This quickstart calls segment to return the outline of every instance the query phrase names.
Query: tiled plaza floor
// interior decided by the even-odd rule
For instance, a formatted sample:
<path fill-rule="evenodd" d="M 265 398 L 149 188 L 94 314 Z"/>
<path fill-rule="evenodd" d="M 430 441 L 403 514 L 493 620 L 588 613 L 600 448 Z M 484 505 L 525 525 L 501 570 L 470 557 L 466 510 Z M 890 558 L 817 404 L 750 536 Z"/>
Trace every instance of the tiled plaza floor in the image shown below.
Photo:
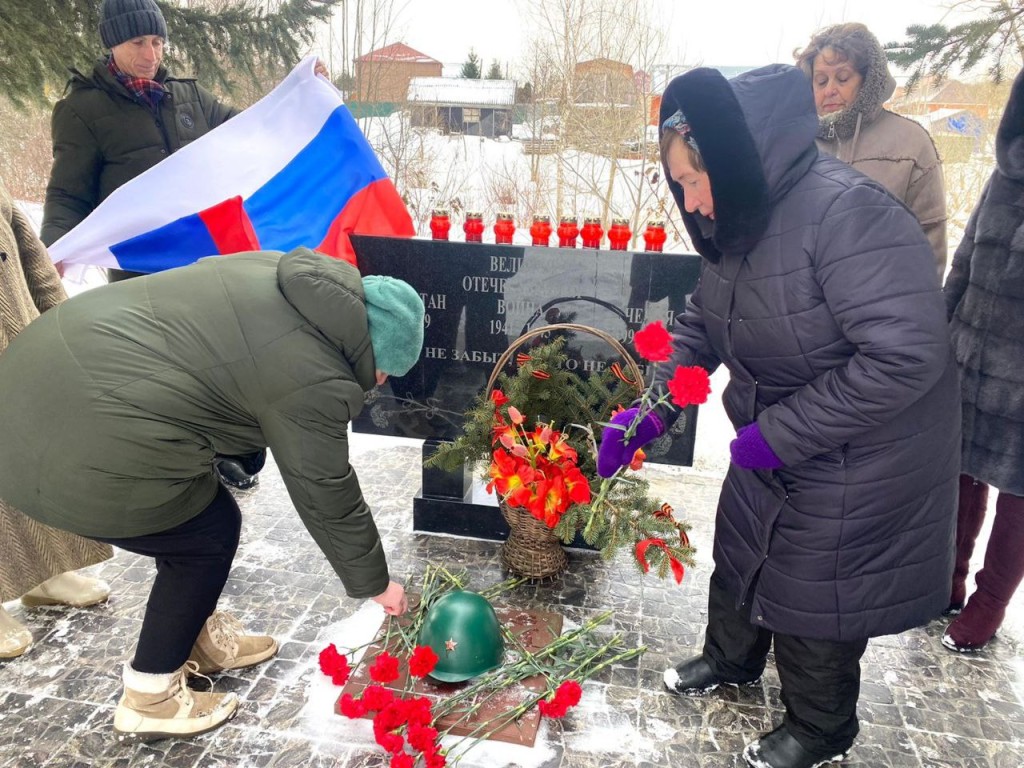
<path fill-rule="evenodd" d="M 220 730 L 188 741 L 159 741 L 148 745 L 120 743 L 111 732 L 112 711 L 120 690 L 119 663 L 130 655 L 139 626 L 152 573 L 150 562 L 124 552 L 95 570 L 114 587 L 108 605 L 80 610 L 8 608 L 31 628 L 37 643 L 23 658 L 0 664 L 0 767 L 82 768 L 248 766 L 387 766 L 387 760 L 373 745 L 369 730 L 330 713 L 333 692 L 317 668 L 317 653 L 329 642 L 344 642 L 339 635 L 366 607 L 345 597 L 336 577 L 301 525 L 272 463 L 264 472 L 258 489 L 238 496 L 245 517 L 241 548 L 221 606 L 239 616 L 250 629 L 274 634 L 282 644 L 280 655 L 270 663 L 216 679 L 218 690 L 237 690 L 243 701 L 238 717 Z M 692 539 L 698 550 L 698 566 L 688 571 L 682 586 L 639 577 L 628 561 L 606 564 L 589 554 L 572 552 L 569 572 L 553 583 L 521 588 L 509 598 L 522 604 L 561 612 L 575 624 L 604 609 L 614 609 L 616 630 L 650 649 L 636 664 L 616 669 L 585 685 L 581 706 L 563 722 L 543 725 L 536 748 L 486 747 L 472 751 L 462 765 L 582 768 L 616 766 L 742 766 L 738 753 L 750 738 L 781 720 L 778 677 L 771 662 L 759 688 L 719 691 L 703 699 L 679 698 L 662 690 L 662 668 L 699 649 L 704 625 L 712 527 L 719 481 L 687 471 L 650 469 L 656 491 L 693 524 Z M 1024 631 L 1015 617 L 983 655 L 960 658 L 941 648 L 942 620 L 897 636 L 872 640 L 863 662 L 860 736 L 847 765 L 873 768 L 935 766 L 1018 768 L 1024 764 Z M 472 587 L 486 587 L 503 579 L 498 543 L 422 535 L 412 532 L 412 498 L 419 486 L 419 444 L 354 435 L 354 464 L 385 541 L 395 578 L 413 584 L 429 562 L 469 569 Z M 1013 607 L 1016 618 L 1022 614 L 1020 596 Z"/>

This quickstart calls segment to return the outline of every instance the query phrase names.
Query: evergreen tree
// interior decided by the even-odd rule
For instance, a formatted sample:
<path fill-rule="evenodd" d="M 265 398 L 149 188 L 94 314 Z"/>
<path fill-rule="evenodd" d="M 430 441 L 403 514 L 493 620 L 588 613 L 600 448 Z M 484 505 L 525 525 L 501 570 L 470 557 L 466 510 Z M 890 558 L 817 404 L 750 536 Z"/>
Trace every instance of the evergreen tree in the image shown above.
<path fill-rule="evenodd" d="M 494 60 L 490 66 L 487 73 L 486 78 L 490 80 L 498 80 L 503 79 L 503 73 L 500 65 L 498 61 Z"/>
<path fill-rule="evenodd" d="M 466 61 L 463 65 L 460 74 L 461 78 L 477 79 L 481 79 L 481 63 L 479 57 L 471 47 Z"/>
<path fill-rule="evenodd" d="M 942 80 L 956 64 L 961 70 L 968 70 L 984 59 L 990 58 L 989 74 L 997 83 L 1003 79 L 1006 57 L 1018 58 L 1024 56 L 1024 30 L 1021 25 L 1024 14 L 1024 0 L 1001 0 L 984 4 L 990 9 L 984 18 L 959 24 L 949 28 L 941 24 L 909 26 L 906 31 L 907 40 L 886 44 L 888 58 L 896 65 L 912 70 L 907 85 L 912 89 L 922 76 L 929 75 Z"/>
<path fill-rule="evenodd" d="M 164 61 L 173 72 L 197 76 L 203 83 L 232 91 L 230 71 L 240 71 L 248 80 L 255 81 L 261 69 L 293 66 L 299 57 L 300 46 L 313 40 L 315 23 L 326 20 L 342 0 L 281 0 L 271 13 L 245 0 L 230 0 L 217 10 L 195 3 L 185 6 L 165 0 L 157 0 L 166 20 L 170 44 Z M 38 0 L 4 0 L 0 5 L 0 78 L 6 95 L 17 103 L 54 99 L 67 80 L 69 66 L 87 72 L 103 50 L 98 31 L 101 0 L 66 0 L 42 2 Z"/>

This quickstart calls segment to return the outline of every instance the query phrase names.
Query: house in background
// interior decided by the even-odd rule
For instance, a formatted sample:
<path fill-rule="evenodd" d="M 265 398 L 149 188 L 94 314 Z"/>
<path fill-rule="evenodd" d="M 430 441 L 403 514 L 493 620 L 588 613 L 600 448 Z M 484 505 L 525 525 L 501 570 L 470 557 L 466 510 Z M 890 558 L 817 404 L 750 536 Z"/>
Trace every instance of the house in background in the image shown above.
<path fill-rule="evenodd" d="M 574 69 L 573 109 L 565 129 L 565 136 L 569 143 L 579 148 L 602 155 L 620 157 L 638 152 L 651 96 L 651 78 L 642 70 L 636 70 L 627 63 L 605 58 L 599 58 L 578 63 Z"/>
<path fill-rule="evenodd" d="M 511 80 L 497 80 L 433 77 L 414 77 L 409 83 L 407 97 L 411 113 L 411 124 L 415 127 L 434 127 L 446 134 L 455 133 L 492 137 L 511 135 L 516 93 L 516 82 Z"/>
<path fill-rule="evenodd" d="M 389 114 L 399 105 L 406 101 L 411 79 L 418 77 L 440 77 L 443 63 L 399 42 L 370 52 L 354 60 L 354 82 L 349 104 L 354 114 Z"/>
<path fill-rule="evenodd" d="M 953 80 L 936 81 L 927 76 L 908 93 L 904 87 L 897 88 L 886 108 L 915 120 L 928 130 L 944 163 L 950 164 L 968 161 L 973 154 L 982 148 L 986 136 L 995 126 L 989 124 L 990 105 L 984 95 L 985 85 L 965 83 Z"/>

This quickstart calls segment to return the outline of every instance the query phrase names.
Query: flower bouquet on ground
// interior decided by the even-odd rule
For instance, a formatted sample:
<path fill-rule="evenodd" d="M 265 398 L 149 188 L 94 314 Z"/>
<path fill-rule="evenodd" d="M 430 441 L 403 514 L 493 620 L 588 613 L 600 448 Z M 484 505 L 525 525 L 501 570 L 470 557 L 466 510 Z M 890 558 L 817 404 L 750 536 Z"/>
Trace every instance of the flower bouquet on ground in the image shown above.
<path fill-rule="evenodd" d="M 632 664 L 647 648 L 629 645 L 620 633 L 606 631 L 612 611 L 603 612 L 564 632 L 560 616 L 541 611 L 531 612 L 520 608 L 503 610 L 503 614 L 516 619 L 504 622 L 500 628 L 503 650 L 498 664 L 455 685 L 433 680 L 449 645 L 457 651 L 468 638 L 456 629 L 447 645 L 438 651 L 423 642 L 422 628 L 430 619 L 430 611 L 467 586 L 466 573 L 452 573 L 442 567 L 428 565 L 422 580 L 418 601 L 413 601 L 409 613 L 401 617 L 389 617 L 376 638 L 367 645 L 339 650 L 333 642 L 319 653 L 319 669 L 342 689 L 336 707 L 339 714 L 351 719 L 371 718 L 374 739 L 390 756 L 391 768 L 442 768 L 456 764 L 478 743 L 488 738 L 531 747 L 541 718 L 556 719 L 567 716 L 582 699 L 581 683 L 598 675 L 608 676 L 613 667 Z M 478 593 L 486 600 L 493 600 L 521 584 L 524 579 L 512 579 Z M 543 622 L 556 619 L 557 626 L 548 628 Z"/>
<path fill-rule="evenodd" d="M 670 506 L 650 496 L 648 483 L 636 474 L 646 456 L 639 449 L 608 477 L 599 476 L 597 460 L 601 433 L 629 442 L 647 418 L 657 412 L 705 402 L 710 390 L 707 373 L 701 368 L 678 368 L 664 393 L 629 380 L 619 365 L 584 377 L 567 367 L 563 338 L 519 354 L 515 374 L 500 374 L 491 390 L 482 395 L 467 414 L 463 433 L 456 441 L 441 446 L 427 463 L 450 470 L 461 463 L 484 462 L 488 491 L 495 492 L 512 532 L 503 551 L 503 562 L 514 572 L 537 578 L 555 574 L 566 566 L 561 543 L 570 544 L 578 534 L 609 560 L 623 547 L 629 547 L 642 574 L 654 569 L 662 579 L 671 573 L 678 583 L 692 558 L 686 524 L 676 519 Z M 671 350 L 669 334 L 659 321 L 635 334 L 637 352 L 655 367 L 668 359 Z M 525 535 L 516 528 L 530 525 Z"/>

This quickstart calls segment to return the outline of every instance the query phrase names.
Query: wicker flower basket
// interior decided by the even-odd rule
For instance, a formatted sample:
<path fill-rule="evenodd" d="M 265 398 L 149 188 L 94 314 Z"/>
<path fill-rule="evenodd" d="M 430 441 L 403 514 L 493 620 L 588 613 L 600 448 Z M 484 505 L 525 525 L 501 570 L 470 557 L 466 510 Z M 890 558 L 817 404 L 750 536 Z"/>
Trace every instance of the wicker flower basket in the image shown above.
<path fill-rule="evenodd" d="M 510 507 L 503 502 L 499 503 L 502 514 L 510 528 L 510 535 L 502 546 L 501 557 L 503 565 L 511 572 L 534 579 L 542 579 L 558 575 L 567 568 L 568 558 L 560 540 L 544 522 L 534 517 L 524 509 Z"/>
<path fill-rule="evenodd" d="M 524 509 L 510 507 L 503 502 L 498 502 L 502 513 L 510 528 L 510 535 L 503 545 L 501 555 L 504 566 L 513 573 L 535 579 L 543 579 L 558 575 L 567 568 L 568 559 L 559 537 L 542 521 L 536 518 Z M 630 371 L 638 393 L 643 388 L 643 375 L 635 361 L 618 340 L 601 330 L 588 326 L 569 323 L 549 325 L 531 329 L 515 340 L 497 361 L 488 382 L 485 394 L 489 395 L 496 383 L 501 371 L 518 348 L 525 342 L 537 336 L 560 330 L 587 333 L 597 336 L 614 348 L 623 359 Z"/>

